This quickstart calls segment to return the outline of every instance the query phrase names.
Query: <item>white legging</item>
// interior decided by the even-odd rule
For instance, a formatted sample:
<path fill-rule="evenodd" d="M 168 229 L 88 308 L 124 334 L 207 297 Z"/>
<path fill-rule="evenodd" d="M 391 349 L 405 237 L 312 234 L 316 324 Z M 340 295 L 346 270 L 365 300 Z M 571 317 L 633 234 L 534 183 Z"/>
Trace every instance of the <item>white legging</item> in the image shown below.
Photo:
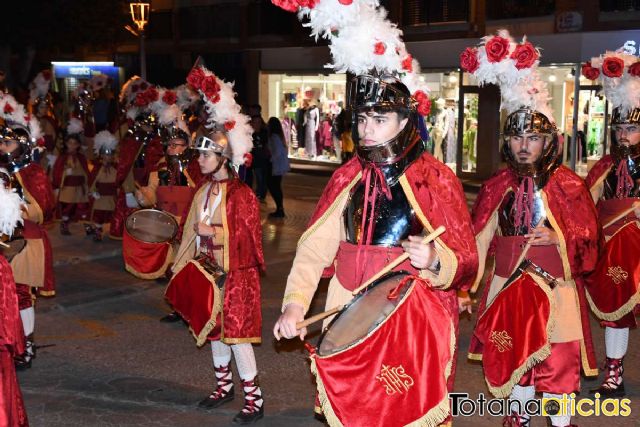
<path fill-rule="evenodd" d="M 213 361 L 215 367 L 225 366 L 230 363 L 232 350 L 234 355 L 239 375 L 245 381 L 253 380 L 257 375 L 257 365 L 252 345 L 247 343 L 228 345 L 220 341 L 212 341 L 211 345 Z"/>
<path fill-rule="evenodd" d="M 29 336 L 34 332 L 35 320 L 35 314 L 34 307 L 30 307 L 25 309 L 20 310 L 20 315 L 22 323 L 25 336 Z"/>
<path fill-rule="evenodd" d="M 626 355 L 629 337 L 629 328 L 617 328 L 605 327 L 605 340 L 606 354 L 608 358 L 617 359 L 621 359 Z"/>

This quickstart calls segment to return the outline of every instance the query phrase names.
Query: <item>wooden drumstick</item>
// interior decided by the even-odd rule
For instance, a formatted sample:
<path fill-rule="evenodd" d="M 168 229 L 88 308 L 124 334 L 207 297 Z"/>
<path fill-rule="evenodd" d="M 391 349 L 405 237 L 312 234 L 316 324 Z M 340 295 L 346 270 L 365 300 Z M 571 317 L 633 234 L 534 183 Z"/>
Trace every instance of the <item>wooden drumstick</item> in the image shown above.
<path fill-rule="evenodd" d="M 10 247 L 9 245 L 5 243 L 0 241 L 0 246 L 7 248 L 11 248 Z"/>
<path fill-rule="evenodd" d="M 324 312 L 317 314 L 300 322 L 296 323 L 296 329 L 300 330 L 301 329 L 307 326 L 332 315 L 338 312 L 343 309 L 344 305 L 340 305 L 333 308 Z"/>
<path fill-rule="evenodd" d="M 176 258 L 174 262 L 174 265 L 178 263 L 182 258 L 186 252 L 188 247 L 193 243 L 198 235 L 196 231 L 194 234 L 187 245 L 185 245 L 183 251 L 176 256 Z M 205 217 L 199 222 L 204 222 L 208 221 L 209 217 L 209 215 L 205 215 Z"/>
<path fill-rule="evenodd" d="M 353 295 L 356 295 L 372 283 L 391 271 L 396 267 L 405 261 L 409 258 L 409 254 L 406 252 L 396 258 L 376 274 L 369 279 L 363 284 L 352 292 Z M 446 231 L 444 226 L 440 226 L 431 233 L 429 235 L 425 236 L 421 243 L 425 244 L 429 243 L 434 240 Z"/>
<path fill-rule="evenodd" d="M 608 227 L 610 226 L 619 220 L 623 218 L 636 209 L 640 207 L 640 202 L 634 202 L 631 207 L 625 210 L 616 216 L 616 217 L 609 221 L 604 225 L 603 224 L 603 229 Z"/>

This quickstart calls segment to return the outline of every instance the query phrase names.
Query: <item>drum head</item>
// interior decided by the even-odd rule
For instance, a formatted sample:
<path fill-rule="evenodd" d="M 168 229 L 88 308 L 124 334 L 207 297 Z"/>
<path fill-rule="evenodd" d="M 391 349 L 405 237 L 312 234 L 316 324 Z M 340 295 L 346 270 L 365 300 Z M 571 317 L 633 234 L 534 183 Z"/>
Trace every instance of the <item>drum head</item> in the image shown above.
<path fill-rule="evenodd" d="M 321 357 L 336 353 L 349 347 L 365 337 L 386 319 L 389 315 L 402 300 L 413 281 L 407 281 L 400 290 L 397 298 L 392 299 L 388 298 L 389 293 L 396 288 L 403 279 L 410 274 L 405 271 L 388 273 L 371 285 L 352 300 L 333 320 L 320 339 L 317 352 Z"/>
<path fill-rule="evenodd" d="M 14 240 L 3 242 L 6 246 L 0 246 L 0 254 L 6 257 L 6 258 L 10 263 L 13 258 L 23 250 L 26 245 L 26 240 L 20 238 Z"/>
<path fill-rule="evenodd" d="M 138 240 L 148 243 L 158 243 L 167 242 L 173 239 L 177 233 L 178 229 L 178 225 L 175 219 L 169 214 L 165 212 L 153 209 L 144 209 L 135 212 L 128 216 L 125 224 L 126 230 L 131 236 Z"/>

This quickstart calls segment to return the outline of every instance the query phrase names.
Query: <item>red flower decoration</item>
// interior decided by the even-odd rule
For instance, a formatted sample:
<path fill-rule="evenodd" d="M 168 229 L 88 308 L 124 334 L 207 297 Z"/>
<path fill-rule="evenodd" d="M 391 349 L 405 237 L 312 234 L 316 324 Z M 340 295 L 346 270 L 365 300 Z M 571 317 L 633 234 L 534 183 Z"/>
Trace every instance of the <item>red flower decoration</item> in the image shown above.
<path fill-rule="evenodd" d="M 154 87 L 150 86 L 143 94 L 146 99 L 147 99 L 147 103 L 151 103 L 157 101 L 159 98 L 159 94 L 158 90 Z"/>
<path fill-rule="evenodd" d="M 423 116 L 427 116 L 430 112 L 431 106 L 431 102 L 426 93 L 421 90 L 419 90 L 414 93 L 413 97 L 418 104 L 417 109 L 418 113 Z"/>
<path fill-rule="evenodd" d="M 354 0 L 339 0 L 339 3 L 343 5 L 351 5 L 353 1 Z"/>
<path fill-rule="evenodd" d="M 36 143 L 38 147 L 45 147 L 46 143 L 45 139 L 42 137 L 37 139 Z"/>
<path fill-rule="evenodd" d="M 376 42 L 374 46 L 374 54 L 378 55 L 382 55 L 385 53 L 386 49 L 386 45 L 382 42 Z"/>
<path fill-rule="evenodd" d="M 640 61 L 629 66 L 628 71 L 629 74 L 636 77 L 640 77 Z"/>
<path fill-rule="evenodd" d="M 461 67 L 465 72 L 473 73 L 477 70 L 479 66 L 479 62 L 477 54 L 477 48 L 466 48 L 460 55 L 460 61 Z"/>
<path fill-rule="evenodd" d="M 201 84 L 201 88 L 200 88 L 205 95 L 211 102 L 215 103 L 219 101 L 219 95 L 220 87 L 215 76 L 211 75 L 204 78 Z"/>
<path fill-rule="evenodd" d="M 138 92 L 135 97 L 134 102 L 135 106 L 140 107 L 146 106 L 148 103 L 148 101 L 146 97 L 144 92 Z"/>
<path fill-rule="evenodd" d="M 602 66 L 602 71 L 605 76 L 612 78 L 621 77 L 623 73 L 624 69 L 624 62 L 621 58 L 615 57 L 608 57 L 604 59 Z"/>
<path fill-rule="evenodd" d="M 413 59 L 411 55 L 409 55 L 402 61 L 401 65 L 403 69 L 409 72 L 412 72 L 413 70 L 413 62 L 412 64 Z"/>
<path fill-rule="evenodd" d="M 581 66 L 581 72 L 584 77 L 590 80 L 595 80 L 599 77 L 600 73 L 599 69 L 592 66 L 591 62 L 587 62 Z"/>
<path fill-rule="evenodd" d="M 11 114 L 14 110 L 14 108 L 7 102 L 5 105 L 3 110 L 5 114 Z"/>
<path fill-rule="evenodd" d="M 495 36 L 489 39 L 485 45 L 486 52 L 488 61 L 493 63 L 498 62 L 502 60 L 508 55 L 509 47 L 509 41 L 505 38 L 499 36 Z"/>
<path fill-rule="evenodd" d="M 200 89 L 202 82 L 202 81 L 205 77 L 205 74 L 202 68 L 196 68 L 191 71 L 187 77 L 187 83 L 193 87 L 195 90 Z"/>
<path fill-rule="evenodd" d="M 224 123 L 224 127 L 226 131 L 228 131 L 232 130 L 235 126 L 236 121 L 231 120 Z"/>
<path fill-rule="evenodd" d="M 313 9 L 319 0 L 272 0 L 273 4 L 289 12 L 297 12 L 299 7 L 305 7 L 311 9 Z M 340 0 L 340 3 L 345 4 L 350 4 L 353 0 Z M 342 3 L 347 1 L 350 3 Z"/>
<path fill-rule="evenodd" d="M 512 54 L 510 58 L 515 60 L 515 64 L 516 68 L 520 70 L 526 68 L 530 68 L 535 62 L 539 58 L 539 54 L 535 47 L 529 42 L 525 42 L 525 43 L 517 45 Z"/>
<path fill-rule="evenodd" d="M 175 92 L 170 90 L 166 90 L 162 98 L 163 102 L 169 105 L 171 105 L 175 104 L 177 100 L 177 96 Z"/>
<path fill-rule="evenodd" d="M 252 154 L 250 153 L 245 153 L 243 157 L 244 161 L 244 165 L 247 167 L 251 167 L 253 159 Z"/>
<path fill-rule="evenodd" d="M 49 69 L 42 71 L 43 78 L 48 81 L 49 80 L 51 79 L 51 70 L 47 70 Z"/>

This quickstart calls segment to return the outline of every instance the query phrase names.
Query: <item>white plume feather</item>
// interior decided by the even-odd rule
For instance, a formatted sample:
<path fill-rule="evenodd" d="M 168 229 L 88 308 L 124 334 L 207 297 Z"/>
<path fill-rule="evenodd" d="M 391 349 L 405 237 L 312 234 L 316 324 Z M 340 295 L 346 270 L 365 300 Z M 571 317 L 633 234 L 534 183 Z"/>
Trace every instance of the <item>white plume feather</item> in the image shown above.
<path fill-rule="evenodd" d="M 84 131 L 83 122 L 76 118 L 71 118 L 68 123 L 66 130 L 68 135 L 76 134 L 80 134 Z"/>
<path fill-rule="evenodd" d="M 591 59 L 591 66 L 600 69 L 600 78 L 605 96 L 614 108 L 618 108 L 623 116 L 627 115 L 630 111 L 636 108 L 640 108 L 640 77 L 632 75 L 628 72 L 630 66 L 639 62 L 640 58 L 626 53 L 621 49 L 617 51 L 607 51 L 603 55 Z M 620 77 L 609 77 L 602 71 L 602 66 L 606 58 L 613 57 L 623 59 L 624 64 L 624 68 Z"/>
<path fill-rule="evenodd" d="M 18 194 L 13 190 L 5 188 L 5 184 L 3 180 L 0 179 L 0 234 L 12 236 L 14 229 L 19 223 L 23 223 L 21 212 L 21 208 L 24 203 Z"/>
<path fill-rule="evenodd" d="M 97 155 L 99 155 L 102 148 L 104 148 L 113 151 L 116 149 L 118 142 L 117 138 L 110 132 L 105 130 L 99 132 L 95 135 L 94 142 L 94 150 Z"/>

